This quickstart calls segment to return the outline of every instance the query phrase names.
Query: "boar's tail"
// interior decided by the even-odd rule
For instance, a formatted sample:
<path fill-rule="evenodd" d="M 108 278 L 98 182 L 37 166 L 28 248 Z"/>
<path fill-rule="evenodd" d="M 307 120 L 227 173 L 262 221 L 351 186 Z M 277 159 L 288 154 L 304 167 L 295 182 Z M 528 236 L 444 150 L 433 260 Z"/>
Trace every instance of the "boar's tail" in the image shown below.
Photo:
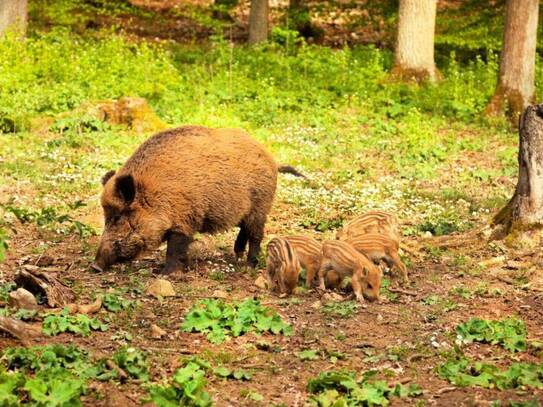
<path fill-rule="evenodd" d="M 293 167 L 289 165 L 279 165 L 278 170 L 278 172 L 283 173 L 288 173 L 298 177 L 307 178 L 307 177 L 298 171 Z"/>

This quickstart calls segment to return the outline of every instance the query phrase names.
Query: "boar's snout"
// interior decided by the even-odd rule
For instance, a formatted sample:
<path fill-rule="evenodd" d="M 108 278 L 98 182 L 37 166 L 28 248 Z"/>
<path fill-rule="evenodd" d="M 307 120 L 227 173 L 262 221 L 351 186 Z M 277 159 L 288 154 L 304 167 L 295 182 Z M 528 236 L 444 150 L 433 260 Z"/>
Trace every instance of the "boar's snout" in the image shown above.
<path fill-rule="evenodd" d="M 378 302 L 379 300 L 379 295 L 377 295 L 373 293 L 364 292 L 363 295 L 365 299 L 371 302 Z"/>
<path fill-rule="evenodd" d="M 108 269 L 111 264 L 115 263 L 115 257 L 110 249 L 105 248 L 101 243 L 97 251 L 94 263 L 91 264 L 91 267 L 95 270 L 99 272 L 103 272 L 103 271 Z"/>

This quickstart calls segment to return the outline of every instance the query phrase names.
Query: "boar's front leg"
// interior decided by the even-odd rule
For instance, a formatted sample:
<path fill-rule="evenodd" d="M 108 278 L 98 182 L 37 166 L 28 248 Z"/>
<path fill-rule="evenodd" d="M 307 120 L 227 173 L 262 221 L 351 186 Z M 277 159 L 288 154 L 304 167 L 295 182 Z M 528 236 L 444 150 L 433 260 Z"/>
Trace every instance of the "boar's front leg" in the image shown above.
<path fill-rule="evenodd" d="M 167 244 L 166 259 L 164 267 L 162 271 L 163 274 L 169 274 L 176 271 L 183 271 L 188 259 L 188 247 L 193 240 L 192 236 L 188 236 L 174 232 L 170 232 L 167 238 Z"/>
<path fill-rule="evenodd" d="M 240 226 L 240 230 L 236 239 L 234 246 L 234 251 L 236 255 L 236 258 L 239 259 L 242 257 L 246 247 L 249 237 L 249 233 L 246 226 L 244 222 L 241 222 L 239 226 Z"/>
<path fill-rule="evenodd" d="M 249 267 L 254 268 L 258 265 L 258 257 L 260 253 L 260 245 L 263 239 L 264 233 L 264 229 L 266 218 L 265 216 L 263 217 L 258 217 L 250 222 L 246 222 L 249 245 L 247 260 Z"/>

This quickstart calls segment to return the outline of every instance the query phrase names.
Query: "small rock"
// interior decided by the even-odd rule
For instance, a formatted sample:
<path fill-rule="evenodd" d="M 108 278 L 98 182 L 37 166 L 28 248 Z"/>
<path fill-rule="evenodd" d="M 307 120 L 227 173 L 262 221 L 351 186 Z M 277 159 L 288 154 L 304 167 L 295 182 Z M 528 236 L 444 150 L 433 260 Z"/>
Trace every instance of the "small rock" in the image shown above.
<path fill-rule="evenodd" d="M 336 302 L 340 302 L 344 300 L 344 299 L 341 295 L 334 292 L 330 292 L 332 293 L 326 293 L 323 295 L 323 299 L 327 301 Z"/>
<path fill-rule="evenodd" d="M 152 324 L 151 327 L 151 337 L 155 339 L 159 339 L 166 335 L 167 333 L 166 331 L 155 324 Z"/>
<path fill-rule="evenodd" d="M 322 304 L 320 300 L 319 300 L 315 301 L 315 302 L 311 304 L 311 308 L 316 309 L 320 309 L 322 306 Z"/>
<path fill-rule="evenodd" d="M 38 309 L 38 304 L 36 299 L 32 293 L 27 290 L 23 288 L 20 288 L 15 291 L 10 292 L 9 295 L 8 304 L 12 307 L 20 309 L 34 310 Z"/>
<path fill-rule="evenodd" d="M 54 261 L 54 259 L 50 256 L 46 255 L 42 255 L 38 260 L 36 263 L 37 266 L 42 267 L 47 267 L 52 265 Z"/>
<path fill-rule="evenodd" d="M 170 297 L 176 295 L 172 285 L 168 280 L 160 279 L 156 279 L 151 282 L 148 286 L 146 290 L 146 294 L 152 296 L 156 298 L 163 297 Z"/>
<path fill-rule="evenodd" d="M 268 289 L 268 282 L 266 278 L 262 276 L 259 276 L 255 281 L 255 285 L 259 288 L 264 289 Z"/>
<path fill-rule="evenodd" d="M 228 298 L 228 294 L 226 291 L 222 290 L 215 290 L 212 294 L 212 296 L 213 298 L 226 299 Z"/>

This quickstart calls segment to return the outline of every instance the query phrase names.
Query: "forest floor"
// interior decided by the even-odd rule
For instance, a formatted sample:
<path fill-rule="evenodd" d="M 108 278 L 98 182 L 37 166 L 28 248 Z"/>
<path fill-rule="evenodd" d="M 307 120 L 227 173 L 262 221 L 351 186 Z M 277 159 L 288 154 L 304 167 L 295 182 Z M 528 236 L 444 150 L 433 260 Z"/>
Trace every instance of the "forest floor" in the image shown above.
<path fill-rule="evenodd" d="M 307 384 L 324 372 L 376 372 L 376 376 L 361 384 L 357 397 L 382 405 L 491 406 L 537 406 L 543 399 L 542 343 L 543 337 L 543 287 L 540 248 L 513 241 L 488 241 L 488 223 L 512 193 L 515 185 L 517 135 L 505 121 L 479 118 L 495 84 L 496 60 L 462 63 L 452 60 L 440 67 L 445 79 L 438 85 L 402 85 L 387 80 L 390 52 L 373 49 L 333 50 L 318 46 L 289 50 L 278 36 L 271 47 L 253 51 L 216 40 L 200 45 L 216 28 L 210 17 L 185 1 L 184 8 L 126 8 L 90 19 L 85 1 L 72 14 L 73 0 L 30 10 L 37 28 L 24 51 L 17 42 L 0 44 L 0 51 L 10 55 L 11 70 L 0 68 L 0 93 L 0 124 L 0 224 L 8 235 L 6 260 L 0 263 L 0 314 L 24 319 L 41 328 L 50 310 L 42 304 L 37 315 L 22 315 L 7 307 L 8 292 L 15 288 L 12 282 L 22 269 L 56 273 L 75 293 L 79 304 L 91 303 L 98 296 L 108 296 L 113 304 L 90 316 L 107 325 L 107 330 L 90 332 L 88 336 L 67 332 L 33 339 L 24 345 L 72 344 L 88 352 L 92 359 L 109 358 L 125 346 L 145 353 L 140 365 L 123 364 L 130 377 L 107 380 L 88 379 L 82 401 L 87 406 L 131 406 L 148 401 L 151 384 L 169 386 L 175 373 L 196 356 L 206 378 L 205 390 L 217 406 L 331 404 L 346 392 L 340 383 L 327 386 L 340 392 L 312 394 Z M 87 112 L 101 100 L 142 95 L 168 126 L 191 124 L 245 128 L 270 149 L 279 162 L 293 165 L 307 175 L 307 180 L 280 174 L 276 199 L 267 226 L 265 243 L 274 236 L 303 233 L 323 240 L 332 238 L 345 221 L 369 209 L 382 209 L 398 214 L 403 235 L 401 256 L 408 266 L 410 283 L 402 287 L 394 275 L 385 275 L 380 302 L 361 307 L 340 290 L 335 297 L 302 288 L 296 294 L 282 299 L 255 284 L 266 260 L 255 271 L 235 262 L 232 251 L 235 230 L 215 236 L 199 236 L 193 250 L 193 262 L 186 272 L 167 276 L 175 291 L 174 297 L 154 298 L 145 292 L 164 262 L 164 247 L 101 274 L 90 269 L 102 226 L 99 179 L 107 170 L 117 168 L 153 130 L 106 123 Z M 254 297 L 292 327 L 292 335 L 251 332 L 213 344 L 205 334 L 180 329 L 194 305 L 208 298 L 235 304 Z M 22 342 L 7 335 L 0 335 L 0 379 L 6 369 L 17 370 L 7 355 Z M 377 378 L 389 386 L 417 384 L 423 391 L 399 397 L 371 386 Z M 138 22 L 121 34 L 89 21 L 127 21 L 129 15 Z M 154 13 L 176 13 L 177 31 L 153 23 Z M 470 324 L 477 317 L 492 326 L 481 340 Z M 250 373 L 250 379 L 223 378 L 214 368 Z M 472 327 L 472 343 L 461 343 L 458 333 L 467 325 Z M 466 360 L 495 366 L 459 368 Z M 161 338 L 154 338 L 153 324 L 166 331 Z M 507 326 L 502 333 L 488 321 L 500 321 Z M 29 393 L 19 389 L 17 396 L 28 402 Z M 38 375 L 37 369 L 20 370 L 27 375 Z M 147 33 L 132 42 L 135 30 Z M 188 21 L 199 21 L 201 29 L 194 28 Z M 88 40 L 84 30 L 96 30 Z M 149 369 L 149 378 L 137 373 Z"/>

